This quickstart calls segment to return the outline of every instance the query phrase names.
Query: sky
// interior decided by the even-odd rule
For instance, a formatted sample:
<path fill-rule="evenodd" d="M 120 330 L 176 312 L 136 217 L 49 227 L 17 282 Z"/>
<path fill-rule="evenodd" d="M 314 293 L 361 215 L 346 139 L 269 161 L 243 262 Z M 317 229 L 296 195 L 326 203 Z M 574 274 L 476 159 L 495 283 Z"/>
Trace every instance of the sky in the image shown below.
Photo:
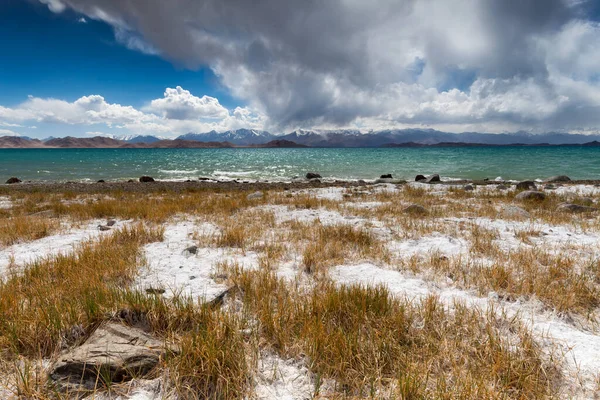
<path fill-rule="evenodd" d="M 44 136 L 147 135 L 173 137 L 190 132 L 222 131 L 245 128 L 281 133 L 299 129 L 330 129 L 347 128 L 363 130 L 429 128 L 452 132 L 533 132 L 600 133 L 600 0 L 255 0 L 0 0 L 0 135 Z"/>

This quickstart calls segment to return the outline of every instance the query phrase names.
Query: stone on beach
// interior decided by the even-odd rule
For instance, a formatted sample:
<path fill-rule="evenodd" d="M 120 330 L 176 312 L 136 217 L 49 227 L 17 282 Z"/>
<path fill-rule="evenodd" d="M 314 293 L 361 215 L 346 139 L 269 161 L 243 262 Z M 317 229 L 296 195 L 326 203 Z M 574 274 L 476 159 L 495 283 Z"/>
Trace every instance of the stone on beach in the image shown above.
<path fill-rule="evenodd" d="M 560 211 L 572 213 L 580 213 L 595 212 L 599 210 L 598 208 L 568 203 L 562 203 L 557 207 L 557 211 Z"/>
<path fill-rule="evenodd" d="M 154 178 L 153 178 L 149 176 L 143 176 L 139 178 L 139 181 L 143 183 L 151 182 L 155 182 Z"/>
<path fill-rule="evenodd" d="M 392 174 L 384 174 L 380 176 L 380 179 L 393 179 L 393 178 Z"/>
<path fill-rule="evenodd" d="M 264 197 L 264 195 L 262 192 L 258 191 L 253 193 L 252 193 L 247 196 L 247 199 L 250 200 L 260 199 Z"/>
<path fill-rule="evenodd" d="M 503 184 L 500 184 L 496 186 L 496 189 L 499 190 L 507 190 L 509 187 Z"/>
<path fill-rule="evenodd" d="M 420 174 L 415 177 L 415 182 L 423 181 L 427 179 L 424 175 L 420 175 Z"/>
<path fill-rule="evenodd" d="M 13 177 L 9 178 L 6 182 L 6 184 L 12 184 L 19 183 L 23 182 L 18 178 L 16 177 Z"/>
<path fill-rule="evenodd" d="M 474 191 L 474 187 L 472 185 L 468 184 L 469 185 L 466 185 L 462 188 L 466 191 Z"/>
<path fill-rule="evenodd" d="M 310 180 L 313 179 L 319 179 L 323 177 L 321 175 L 317 173 L 310 172 L 306 174 L 306 179 Z"/>
<path fill-rule="evenodd" d="M 517 182 L 516 189 L 519 190 L 537 190 L 537 188 L 534 181 L 522 181 L 518 183 Z"/>
<path fill-rule="evenodd" d="M 568 176 L 564 175 L 557 175 L 559 176 L 554 176 L 546 179 L 545 181 L 544 179 L 544 183 L 549 183 L 566 182 L 570 182 L 571 180 Z"/>
<path fill-rule="evenodd" d="M 528 190 L 529 191 L 524 191 L 518 194 L 515 197 L 516 200 L 527 201 L 543 201 L 546 197 L 546 196 L 543 192 Z"/>
<path fill-rule="evenodd" d="M 501 208 L 501 214 L 503 217 L 510 218 L 519 218 L 526 219 L 530 218 L 530 213 L 523 209 L 519 207 L 511 205 L 507 205 Z"/>
<path fill-rule="evenodd" d="M 61 355 L 50 371 L 50 377 L 64 388 L 93 390 L 97 384 L 123 382 L 146 375 L 156 366 L 163 355 L 174 350 L 166 347 L 164 343 L 154 338 L 140 329 L 113 322 L 109 322 L 97 328 L 95 332 L 81 345 Z"/>
<path fill-rule="evenodd" d="M 441 182 L 440 176 L 437 174 L 436 174 L 429 176 L 425 181 L 426 183 Z"/>

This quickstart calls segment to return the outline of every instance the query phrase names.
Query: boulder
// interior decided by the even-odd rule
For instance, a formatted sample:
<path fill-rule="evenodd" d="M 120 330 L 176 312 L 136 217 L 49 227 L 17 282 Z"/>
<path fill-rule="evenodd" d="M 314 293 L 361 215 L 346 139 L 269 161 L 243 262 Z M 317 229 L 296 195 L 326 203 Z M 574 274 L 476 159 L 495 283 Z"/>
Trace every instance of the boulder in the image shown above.
<path fill-rule="evenodd" d="M 106 181 L 101 179 L 96 182 L 98 183 L 106 183 L 104 182 Z"/>
<path fill-rule="evenodd" d="M 6 184 L 14 184 L 23 182 L 18 178 L 16 177 L 10 177 L 6 182 Z"/>
<path fill-rule="evenodd" d="M 139 178 L 139 182 L 146 183 L 151 182 L 155 182 L 154 178 L 153 178 L 149 176 L 143 176 Z"/>
<path fill-rule="evenodd" d="M 436 174 L 429 176 L 425 181 L 426 183 L 441 182 L 440 176 L 437 174 Z"/>
<path fill-rule="evenodd" d="M 559 176 L 554 176 L 546 179 L 545 181 L 544 179 L 544 183 L 549 183 L 566 182 L 570 182 L 571 180 L 568 176 L 564 175 L 557 175 Z"/>
<path fill-rule="evenodd" d="M 518 183 L 517 182 L 516 189 L 519 190 L 537 190 L 537 188 L 534 181 L 522 181 Z"/>
<path fill-rule="evenodd" d="M 507 205 L 503 207 L 502 208 L 500 212 L 503 217 L 508 218 L 515 218 L 526 219 L 530 218 L 530 213 L 523 209 L 519 207 L 511 205 Z"/>
<path fill-rule="evenodd" d="M 556 186 L 552 184 L 548 184 L 544 186 L 544 189 L 547 190 L 555 190 L 556 188 Z"/>
<path fill-rule="evenodd" d="M 198 247 L 194 245 L 185 249 L 184 252 L 186 252 L 192 254 L 197 254 Z"/>
<path fill-rule="evenodd" d="M 543 201 L 546 197 L 546 196 L 543 192 L 535 191 L 524 191 L 516 195 L 515 198 L 516 200 L 525 201 Z"/>
<path fill-rule="evenodd" d="M 252 193 L 247 196 L 247 200 L 251 200 L 260 199 L 264 197 L 264 195 L 262 192 L 258 191 L 253 193 Z"/>
<path fill-rule="evenodd" d="M 597 208 L 591 207 L 575 204 L 566 203 L 562 203 L 557 207 L 557 211 L 573 213 L 582 213 L 595 212 L 600 210 Z"/>
<path fill-rule="evenodd" d="M 424 215 L 428 214 L 428 212 L 426 208 L 422 206 L 417 204 L 414 204 L 407 207 L 402 211 L 405 213 L 415 215 Z"/>
<path fill-rule="evenodd" d="M 115 225 L 116 224 L 116 220 L 112 219 L 108 219 L 110 220 L 107 220 L 106 226 L 111 227 Z"/>
<path fill-rule="evenodd" d="M 508 190 L 509 188 L 509 187 L 503 184 L 500 184 L 496 186 L 496 189 L 499 190 Z"/>
<path fill-rule="evenodd" d="M 136 182 L 132 179 L 130 179 L 126 182 L 131 183 L 133 183 Z"/>
<path fill-rule="evenodd" d="M 416 182 L 423 181 L 427 179 L 424 175 L 420 175 L 420 174 L 416 176 L 415 179 Z"/>
<path fill-rule="evenodd" d="M 140 329 L 113 322 L 109 322 L 97 328 L 83 344 L 62 354 L 50 370 L 50 378 L 64 388 L 93 390 L 97 385 L 118 383 L 123 382 L 146 375 L 158 364 L 160 358 L 168 352 L 176 351 L 166 347 L 163 342 L 152 337 Z"/>
<path fill-rule="evenodd" d="M 469 185 L 466 185 L 462 188 L 466 191 L 474 191 L 474 187 L 472 185 L 468 184 Z"/>
<path fill-rule="evenodd" d="M 108 231 L 112 229 L 108 226 L 104 225 L 99 225 L 98 228 L 101 231 Z"/>
<path fill-rule="evenodd" d="M 383 174 L 385 175 L 381 175 L 380 178 L 381 179 L 393 179 L 393 178 L 392 174 Z"/>
<path fill-rule="evenodd" d="M 310 172 L 306 174 L 306 179 L 310 180 L 313 179 L 319 179 L 323 177 L 321 175 L 317 173 Z"/>

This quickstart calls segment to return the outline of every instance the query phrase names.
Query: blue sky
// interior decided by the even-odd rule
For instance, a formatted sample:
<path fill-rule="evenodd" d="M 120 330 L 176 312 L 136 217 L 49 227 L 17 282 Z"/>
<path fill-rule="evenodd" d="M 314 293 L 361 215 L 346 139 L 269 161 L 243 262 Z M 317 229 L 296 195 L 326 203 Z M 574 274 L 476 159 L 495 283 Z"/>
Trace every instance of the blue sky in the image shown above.
<path fill-rule="evenodd" d="M 26 135 L 31 137 L 148 134 L 171 137 L 190 132 L 244 128 L 265 129 L 278 133 L 300 128 L 349 129 L 431 128 L 449 131 L 517 132 L 600 132 L 600 23 L 600 2 L 592 0 L 530 0 L 524 1 L 468 0 L 414 0 L 376 0 L 369 4 L 348 0 L 333 0 L 326 2 L 299 2 L 291 0 L 266 0 L 258 3 L 233 0 L 1 0 L 0 5 L 0 135 Z"/>

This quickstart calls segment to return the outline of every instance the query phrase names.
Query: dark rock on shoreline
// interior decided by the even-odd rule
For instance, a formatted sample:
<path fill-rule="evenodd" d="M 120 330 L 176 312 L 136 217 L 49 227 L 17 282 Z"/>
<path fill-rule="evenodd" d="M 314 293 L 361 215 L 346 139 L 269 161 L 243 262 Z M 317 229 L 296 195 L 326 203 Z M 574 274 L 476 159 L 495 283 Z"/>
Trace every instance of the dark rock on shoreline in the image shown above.
<path fill-rule="evenodd" d="M 424 181 L 427 183 L 441 182 L 440 176 L 437 174 L 435 174 L 430 176 Z"/>
<path fill-rule="evenodd" d="M 543 201 L 546 197 L 546 196 L 543 192 L 535 191 L 524 191 L 515 196 L 516 201 L 517 200 L 526 201 Z"/>
<path fill-rule="evenodd" d="M 427 179 L 424 175 L 417 175 L 415 178 L 415 180 L 416 182 L 423 181 Z"/>
<path fill-rule="evenodd" d="M 155 182 L 154 178 L 153 178 L 149 176 L 143 176 L 139 178 L 139 181 L 143 183 L 151 182 Z"/>
<path fill-rule="evenodd" d="M 13 177 L 9 178 L 6 182 L 6 184 L 12 184 L 19 183 L 23 182 L 18 178 L 16 177 Z"/>
<path fill-rule="evenodd" d="M 393 178 L 392 174 L 383 174 L 385 175 L 381 175 L 380 178 L 381 179 L 393 179 Z"/>
<path fill-rule="evenodd" d="M 518 183 L 517 182 L 516 189 L 519 190 L 537 190 L 537 188 L 534 181 L 522 181 Z"/>
<path fill-rule="evenodd" d="M 566 203 L 562 203 L 557 207 L 557 211 L 560 211 L 572 213 L 581 213 L 596 212 L 600 210 L 597 208 L 586 206 L 574 204 Z"/>
<path fill-rule="evenodd" d="M 321 175 L 317 173 L 310 172 L 306 174 L 306 179 L 310 180 L 313 179 L 319 179 L 323 177 Z"/>
<path fill-rule="evenodd" d="M 570 182 L 571 180 L 568 176 L 564 175 L 558 175 L 560 176 L 555 176 L 548 178 L 545 181 L 544 179 L 544 183 L 549 183 L 566 182 Z"/>

